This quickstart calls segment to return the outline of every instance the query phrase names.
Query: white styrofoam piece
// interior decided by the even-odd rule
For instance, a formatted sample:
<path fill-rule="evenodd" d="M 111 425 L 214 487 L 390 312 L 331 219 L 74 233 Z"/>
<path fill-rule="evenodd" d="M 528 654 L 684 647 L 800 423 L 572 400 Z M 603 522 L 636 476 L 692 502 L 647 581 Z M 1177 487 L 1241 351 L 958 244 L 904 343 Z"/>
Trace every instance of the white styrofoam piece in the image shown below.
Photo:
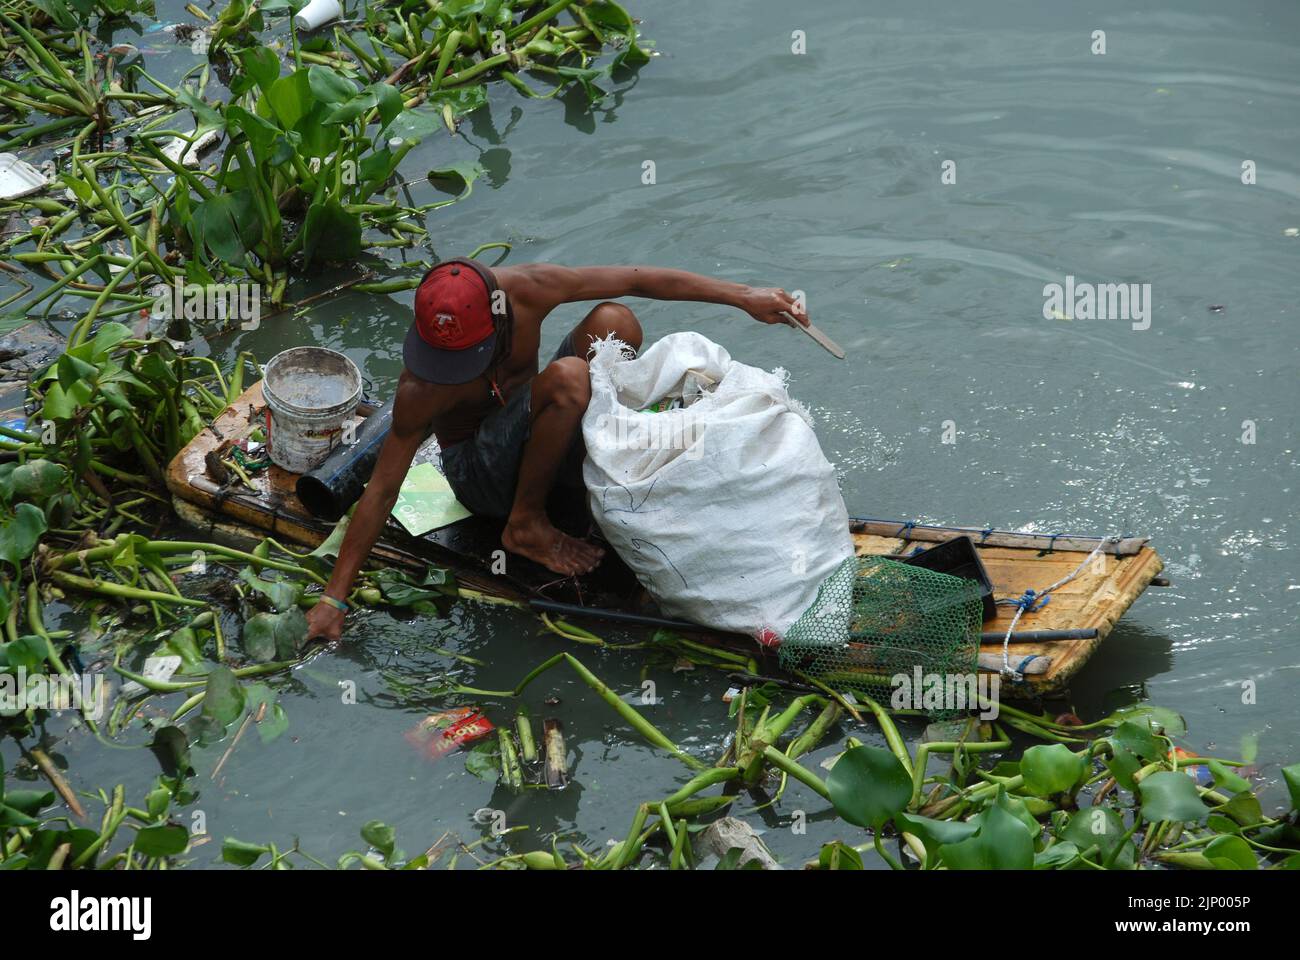
<path fill-rule="evenodd" d="M 185 139 L 178 137 L 171 138 L 162 149 L 163 154 L 173 161 L 187 167 L 196 168 L 199 164 L 199 155 L 214 144 L 218 138 L 219 134 L 217 130 L 210 130 L 195 140 L 191 145 Z"/>
<path fill-rule="evenodd" d="M 147 657 L 140 674 L 147 679 L 160 682 L 166 682 L 179 669 L 183 659 L 177 655 Z M 134 680 L 128 680 L 122 687 L 120 692 L 122 696 L 130 698 L 146 692 L 146 688 Z"/>
<path fill-rule="evenodd" d="M 48 178 L 32 165 L 10 153 L 0 154 L 0 199 L 17 199 L 37 192 L 45 188 L 50 182 Z"/>

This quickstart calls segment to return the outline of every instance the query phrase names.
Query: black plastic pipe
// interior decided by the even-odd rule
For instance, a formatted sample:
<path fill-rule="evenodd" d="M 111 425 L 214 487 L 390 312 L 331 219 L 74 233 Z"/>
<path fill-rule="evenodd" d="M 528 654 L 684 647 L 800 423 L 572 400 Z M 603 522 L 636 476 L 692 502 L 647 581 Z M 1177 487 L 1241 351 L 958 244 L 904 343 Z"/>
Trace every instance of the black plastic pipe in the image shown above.
<path fill-rule="evenodd" d="M 1094 628 L 1087 629 L 1080 628 L 1076 629 L 1040 630 L 1021 631 L 1012 634 L 1011 643 L 1030 643 L 1084 639 L 1091 639 L 1097 636 L 1098 630 Z M 989 631 L 981 633 L 981 644 L 1001 644 L 1005 637 L 1005 631 Z"/>
<path fill-rule="evenodd" d="M 365 419 L 357 431 L 352 443 L 339 446 L 315 469 L 300 476 L 296 485 L 297 496 L 307 510 L 315 517 L 332 522 L 337 521 L 360 497 L 373 470 L 381 448 L 391 428 L 394 401 L 390 400 Z"/>
<path fill-rule="evenodd" d="M 683 631 L 717 633 L 700 626 L 683 621 L 651 616 L 540 599 L 531 599 L 527 602 L 532 610 L 539 612 L 553 613 L 565 616 L 585 617 L 632 625 L 672 629 Z"/>

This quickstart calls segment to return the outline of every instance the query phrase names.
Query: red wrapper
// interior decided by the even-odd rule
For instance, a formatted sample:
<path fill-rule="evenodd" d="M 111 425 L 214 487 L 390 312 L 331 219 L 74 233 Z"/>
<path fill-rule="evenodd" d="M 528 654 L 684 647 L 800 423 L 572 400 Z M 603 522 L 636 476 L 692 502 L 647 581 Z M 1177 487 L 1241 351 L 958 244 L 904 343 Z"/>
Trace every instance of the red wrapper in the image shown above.
<path fill-rule="evenodd" d="M 483 714 L 472 708 L 463 707 L 430 715 L 422 720 L 404 735 L 408 742 L 432 759 L 439 759 L 461 746 L 482 738 L 494 730 L 494 726 Z"/>

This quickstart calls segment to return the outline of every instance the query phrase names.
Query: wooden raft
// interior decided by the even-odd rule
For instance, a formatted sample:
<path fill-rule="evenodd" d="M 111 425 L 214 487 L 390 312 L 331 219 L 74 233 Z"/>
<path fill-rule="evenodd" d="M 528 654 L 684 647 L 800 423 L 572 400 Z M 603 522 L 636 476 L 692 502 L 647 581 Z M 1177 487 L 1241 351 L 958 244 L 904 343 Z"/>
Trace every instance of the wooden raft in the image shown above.
<path fill-rule="evenodd" d="M 330 534 L 333 524 L 311 517 L 293 492 L 297 476 L 273 465 L 252 475 L 253 491 L 238 483 L 224 486 L 209 474 L 205 457 L 229 442 L 244 439 L 265 422 L 265 407 L 260 382 L 253 385 L 178 454 L 168 467 L 166 481 L 181 519 L 213 535 L 244 539 L 267 535 L 314 548 Z M 392 518 L 372 554 L 379 562 L 412 567 L 433 563 L 452 568 L 465 587 L 514 601 L 536 597 L 633 612 L 647 612 L 645 595 L 627 569 L 612 555 L 592 576 L 564 581 L 519 557 L 512 561 L 510 576 L 489 573 L 492 551 L 499 548 L 499 524 L 473 517 L 419 538 L 412 537 Z M 1072 581 L 1056 590 L 1047 606 L 1022 616 L 1016 630 L 1097 629 L 1094 639 L 1011 644 L 1009 651 L 1013 666 L 1031 655 L 1052 657 L 1048 672 L 1028 677 L 1016 690 L 1003 686 L 1003 696 L 1037 696 L 1061 692 L 1140 594 L 1160 572 L 1164 564 L 1145 538 L 1131 537 L 1109 545 Z M 1029 588 L 1039 592 L 1070 572 L 1093 551 L 1098 538 L 1042 535 L 873 520 L 852 520 L 851 529 L 857 555 L 903 555 L 961 535 L 970 535 L 992 582 L 996 598 L 1018 598 Z M 1000 604 L 996 618 L 985 622 L 983 630 L 1005 632 L 1015 608 Z M 982 653 L 1000 653 L 1000 646 L 984 645 Z M 753 652 L 753 644 L 745 638 L 739 647 Z"/>
<path fill-rule="evenodd" d="M 1038 630 L 1097 629 L 1095 638 L 1037 643 L 1010 643 L 1008 653 L 1013 666 L 1034 655 L 1052 657 L 1048 672 L 1028 678 L 1029 685 L 1039 694 L 1059 692 L 1081 668 L 1127 610 L 1163 568 L 1163 562 L 1145 538 L 1126 538 L 1098 555 L 1072 581 L 1055 590 L 1046 606 L 1021 616 L 1016 633 Z M 1048 536 L 992 531 L 981 541 L 983 530 L 913 526 L 890 521 L 856 521 L 853 534 L 857 555 L 901 555 L 957 536 L 970 535 L 993 585 L 995 599 L 1019 599 L 1029 588 L 1039 592 L 1071 573 L 1093 550 L 1097 539 Z M 1016 609 L 1010 605 L 998 605 L 996 618 L 985 622 L 984 631 L 1005 632 Z M 1001 645 L 984 645 L 983 652 L 1001 654 Z"/>
<path fill-rule="evenodd" d="M 253 385 L 171 460 L 165 478 L 178 515 L 184 522 L 214 536 L 246 540 L 270 535 L 280 540 L 315 548 L 334 530 L 334 523 L 314 518 L 298 499 L 295 488 L 299 475 L 273 465 L 250 475 L 253 490 L 238 482 L 224 485 L 209 473 L 208 455 L 247 437 L 265 424 L 266 407 L 260 382 Z M 516 602 L 535 597 L 640 613 L 647 600 L 630 570 L 611 554 L 596 572 L 580 579 L 557 580 L 555 574 L 521 557 L 512 557 L 506 575 L 492 572 L 493 553 L 500 550 L 501 522 L 472 517 L 420 537 L 411 537 L 396 519 L 390 518 L 370 556 L 379 563 L 417 569 L 432 564 L 452 569 L 463 587 Z M 367 416 L 376 408 L 362 406 L 358 414 Z"/>

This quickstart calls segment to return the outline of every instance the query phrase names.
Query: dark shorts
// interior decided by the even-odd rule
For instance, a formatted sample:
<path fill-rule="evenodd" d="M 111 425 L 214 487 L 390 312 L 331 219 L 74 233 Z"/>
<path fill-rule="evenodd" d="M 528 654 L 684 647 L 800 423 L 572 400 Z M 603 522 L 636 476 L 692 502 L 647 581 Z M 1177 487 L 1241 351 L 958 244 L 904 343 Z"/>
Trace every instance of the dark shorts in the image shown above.
<path fill-rule="evenodd" d="M 519 470 L 524 448 L 531 434 L 531 396 L 532 380 L 516 388 L 505 403 L 482 421 L 471 438 L 452 445 L 441 452 L 443 472 L 458 500 L 475 515 L 505 519 L 509 516 L 514 501 Z M 583 486 L 581 467 L 586 454 L 580 432 L 557 475 L 556 486 L 581 490 Z M 561 343 L 551 360 L 575 355 L 571 331 Z"/>

